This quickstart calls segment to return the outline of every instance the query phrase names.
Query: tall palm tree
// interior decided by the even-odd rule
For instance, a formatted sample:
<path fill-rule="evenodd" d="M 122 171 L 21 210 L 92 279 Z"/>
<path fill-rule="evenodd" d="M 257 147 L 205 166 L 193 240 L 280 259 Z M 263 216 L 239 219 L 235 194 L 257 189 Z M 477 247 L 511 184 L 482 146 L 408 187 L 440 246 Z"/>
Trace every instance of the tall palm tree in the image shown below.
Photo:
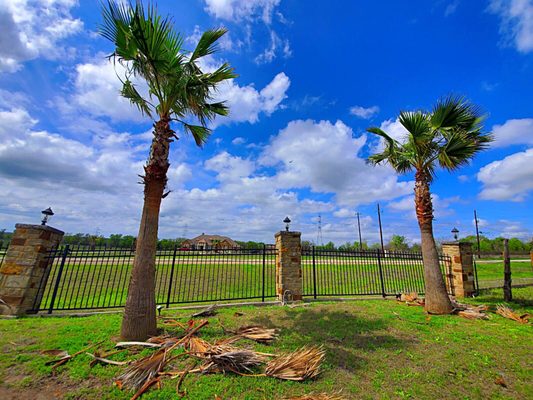
<path fill-rule="evenodd" d="M 168 193 L 164 193 L 166 187 L 170 144 L 179 138 L 171 127 L 172 122 L 178 122 L 187 133 L 191 134 L 198 146 L 202 146 L 211 132 L 205 124 L 216 116 L 229 114 L 225 103 L 212 101 L 212 95 L 220 82 L 236 77 L 229 65 L 225 63 L 213 72 L 203 72 L 197 63 L 200 58 L 214 53 L 217 49 L 216 42 L 225 33 L 225 29 L 207 30 L 201 37 L 195 49 L 191 52 L 183 51 L 183 38 L 175 32 L 170 18 L 158 15 L 155 6 L 149 5 L 146 12 L 141 1 L 132 4 L 110 0 L 102 8 L 103 22 L 99 30 L 102 36 L 111 41 L 116 48 L 110 57 L 114 62 L 119 62 L 125 69 L 125 75 L 120 77 L 122 84 L 121 95 L 126 98 L 144 114 L 154 120 L 153 137 L 147 162 L 141 179 L 144 186 L 144 202 L 136 247 L 136 251 L 121 330 L 122 337 L 129 340 L 143 340 L 156 333 L 155 270 L 155 257 L 157 241 L 159 216 L 161 201 Z M 133 78 L 145 81 L 148 87 L 148 95 L 143 97 L 132 82 Z M 198 125 L 193 124 L 190 120 L 198 120 Z"/>
<path fill-rule="evenodd" d="M 451 313 L 452 307 L 439 265 L 439 258 L 433 234 L 433 209 L 430 186 L 435 176 L 436 169 L 440 167 L 449 171 L 453 171 L 468 163 L 476 153 L 486 148 L 493 139 L 491 135 L 482 132 L 482 122 L 484 117 L 478 108 L 463 98 L 451 96 L 438 101 L 431 111 L 402 111 L 399 116 L 399 121 L 408 133 L 401 141 L 395 140 L 379 128 L 373 127 L 366 130 L 383 138 L 385 143 L 383 151 L 369 157 L 369 161 L 374 164 L 388 163 L 399 173 L 415 172 L 415 205 L 417 218 L 421 233 L 421 240 L 424 269 L 426 300 L 425 308 L 427 312 L 438 314 Z"/>

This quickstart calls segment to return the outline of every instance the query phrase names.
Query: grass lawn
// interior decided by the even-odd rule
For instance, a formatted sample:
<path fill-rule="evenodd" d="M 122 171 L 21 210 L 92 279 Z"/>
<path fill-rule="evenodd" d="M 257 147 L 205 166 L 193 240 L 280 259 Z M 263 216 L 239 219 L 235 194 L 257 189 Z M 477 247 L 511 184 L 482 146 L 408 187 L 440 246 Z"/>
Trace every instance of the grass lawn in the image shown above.
<path fill-rule="evenodd" d="M 280 328 L 280 339 L 270 346 L 241 342 L 264 352 L 292 351 L 306 344 L 324 345 L 327 352 L 323 372 L 316 380 L 304 383 L 281 381 L 271 378 L 228 375 L 191 375 L 186 378 L 182 388 L 187 389 L 187 399 L 214 399 L 216 394 L 222 399 L 277 399 L 312 392 L 334 392 L 340 389 L 346 398 L 355 399 L 490 399 L 533 399 L 533 331 L 531 325 L 522 325 L 493 314 L 488 321 L 468 320 L 455 316 L 426 316 L 421 307 L 409 307 L 391 300 L 366 300 L 336 303 L 318 302 L 305 307 L 288 308 L 279 306 L 257 307 L 248 306 L 222 309 L 201 332 L 201 338 L 213 340 L 224 336 L 217 319 L 226 327 L 232 328 L 251 323 Z M 91 343 L 106 340 L 101 349 L 110 350 L 117 339 L 121 317 L 119 313 L 78 318 L 25 318 L 13 320 L 0 320 L 0 399 L 128 399 L 132 395 L 113 386 L 113 378 L 125 367 L 101 366 L 89 367 L 90 358 L 83 354 L 58 369 L 54 376 L 44 362 L 49 359 L 38 352 L 45 349 L 62 349 L 74 353 Z M 513 290 L 515 302 L 510 305 L 518 311 L 533 313 L 533 287 Z M 176 380 L 164 380 L 162 390 L 150 390 L 143 399 L 178 399 L 175 390 Z M 495 304 L 501 302 L 502 291 L 491 291 L 469 302 Z M 185 323 L 191 311 L 165 310 L 163 314 L 175 316 Z M 133 358 L 125 352 L 112 357 L 117 360 Z M 501 376 L 506 383 L 507 389 L 494 382 Z M 243 316 L 235 316 L 236 311 L 242 312 Z"/>

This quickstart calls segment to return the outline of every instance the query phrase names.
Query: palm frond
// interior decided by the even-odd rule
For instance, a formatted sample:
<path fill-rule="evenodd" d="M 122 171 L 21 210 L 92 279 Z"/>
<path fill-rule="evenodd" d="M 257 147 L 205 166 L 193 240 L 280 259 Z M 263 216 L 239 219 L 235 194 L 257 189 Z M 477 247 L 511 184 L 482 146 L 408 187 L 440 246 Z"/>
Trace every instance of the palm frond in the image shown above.
<path fill-rule="evenodd" d="M 418 145 L 424 145 L 424 142 L 428 142 L 432 140 L 432 137 L 427 114 L 423 112 L 419 111 L 400 111 L 399 121 L 406 130 L 408 131 L 409 135 L 408 139 L 414 141 Z"/>
<path fill-rule="evenodd" d="M 183 122 L 183 125 L 186 131 L 192 135 L 197 145 L 200 147 L 206 142 L 211 133 L 211 130 L 205 126 L 193 125 Z"/>
<path fill-rule="evenodd" d="M 478 129 L 484 117 L 480 109 L 480 108 L 469 102 L 464 97 L 451 95 L 438 101 L 432 111 L 430 121 L 432 127 L 437 130 L 446 129 L 460 129 L 468 131 Z"/>
<path fill-rule="evenodd" d="M 128 100 L 140 110 L 142 114 L 146 115 L 152 119 L 151 107 L 150 109 L 150 103 L 141 96 L 131 81 L 127 79 L 123 84 L 121 95 Z"/>
<path fill-rule="evenodd" d="M 217 52 L 217 47 L 216 43 L 226 32 L 227 34 L 227 29 L 223 28 L 208 30 L 203 33 L 197 45 L 190 58 L 191 61 L 194 61 L 199 58 Z"/>
<path fill-rule="evenodd" d="M 265 374 L 279 379 L 297 381 L 302 381 L 308 379 L 312 379 L 319 375 L 321 364 L 325 356 L 325 350 L 321 347 L 304 347 L 292 353 L 279 356 L 268 363 L 265 370 Z"/>

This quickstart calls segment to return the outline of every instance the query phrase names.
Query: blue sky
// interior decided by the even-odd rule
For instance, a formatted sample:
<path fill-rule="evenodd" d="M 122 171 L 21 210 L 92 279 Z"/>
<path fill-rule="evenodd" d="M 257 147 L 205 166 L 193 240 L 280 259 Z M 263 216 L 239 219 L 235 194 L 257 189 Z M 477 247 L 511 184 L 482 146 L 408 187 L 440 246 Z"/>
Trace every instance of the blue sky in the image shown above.
<path fill-rule="evenodd" d="M 293 219 L 292 229 L 302 231 L 303 239 L 316 241 L 318 214 L 322 215 L 322 240 L 340 243 L 357 240 L 355 212 L 360 212 L 364 241 L 378 241 L 376 202 L 381 203 L 386 240 L 394 233 L 405 235 L 412 243 L 419 240 L 412 198 L 413 176 L 398 176 L 387 166 L 373 168 L 364 161 L 381 143 L 364 132 L 368 126 L 379 126 L 399 138 L 403 133 L 396 119 L 399 110 L 429 109 L 437 99 L 451 93 L 464 95 L 488 113 L 484 129 L 495 134 L 495 145 L 455 174 L 440 171 L 433 186 L 436 238 L 449 239 L 451 228 L 457 227 L 462 235 L 473 234 L 473 209 L 477 209 L 482 231 L 491 238 L 500 235 L 530 239 L 533 231 L 532 205 L 533 179 L 533 0 L 441 1 L 387 1 L 195 0 L 158 2 L 160 13 L 172 15 L 176 29 L 184 36 L 186 49 L 192 49 L 203 30 L 224 25 L 229 31 L 220 44 L 221 51 L 201 62 L 206 71 L 228 60 L 239 77 L 221 87 L 216 97 L 227 101 L 231 109 L 230 117 L 214 121 L 211 141 L 201 150 L 176 126 L 180 140 L 172 145 L 169 187 L 173 191 L 162 203 L 160 237 L 194 236 L 201 233 L 225 234 L 239 240 L 261 240 L 270 242 L 287 214 Z M 0 3 L 0 228 L 12 230 L 16 222 L 38 222 L 40 209 L 51 206 L 56 213 L 52 225 L 69 232 L 136 234 L 142 202 L 142 187 L 136 184 L 148 151 L 151 124 L 118 95 L 119 83 L 106 57 L 113 46 L 95 33 L 101 15 L 97 2 L 68 0 L 7 0 Z"/>

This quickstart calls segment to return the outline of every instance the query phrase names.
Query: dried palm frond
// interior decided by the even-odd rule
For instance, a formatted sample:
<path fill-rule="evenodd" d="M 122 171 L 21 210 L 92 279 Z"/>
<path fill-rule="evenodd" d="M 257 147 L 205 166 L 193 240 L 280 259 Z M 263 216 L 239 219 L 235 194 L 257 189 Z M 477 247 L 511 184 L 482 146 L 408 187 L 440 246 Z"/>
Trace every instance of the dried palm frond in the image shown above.
<path fill-rule="evenodd" d="M 319 393 L 317 394 L 311 393 L 306 395 L 287 398 L 286 400 L 345 400 L 345 397 L 342 396 L 338 394 L 334 394 L 332 395 L 325 393 Z"/>
<path fill-rule="evenodd" d="M 162 347 L 160 343 L 142 342 L 134 341 L 130 341 L 132 342 L 120 342 L 116 343 L 115 347 L 125 347 L 138 346 L 156 348 Z"/>
<path fill-rule="evenodd" d="M 120 388 L 133 389 L 139 390 L 136 395 L 148 388 L 153 384 L 159 381 L 157 375 L 162 371 L 169 360 L 166 355 L 179 345 L 187 342 L 190 338 L 193 335 L 204 326 L 208 324 L 208 321 L 204 320 L 197 325 L 190 329 L 188 333 L 182 338 L 178 340 L 172 345 L 161 348 L 156 352 L 150 356 L 145 357 L 134 362 L 120 375 L 115 382 Z"/>
<path fill-rule="evenodd" d="M 260 343 L 269 343 L 278 338 L 277 329 L 266 328 L 262 326 L 258 325 L 242 326 L 233 333 L 247 339 L 253 340 Z"/>
<path fill-rule="evenodd" d="M 217 311 L 216 313 L 217 304 L 213 304 L 211 305 L 205 309 L 192 315 L 191 317 L 207 317 L 216 315 Z"/>
<path fill-rule="evenodd" d="M 520 315 L 512 310 L 511 308 L 505 305 L 501 304 L 499 304 L 496 309 L 496 313 L 504 317 L 505 318 L 513 320 L 523 324 L 527 324 L 529 322 L 530 314 L 527 313 Z"/>
<path fill-rule="evenodd" d="M 138 360 L 131 364 L 123 373 L 119 375 L 116 381 L 117 385 L 122 388 L 138 390 L 144 385 L 157 377 L 158 373 L 162 370 L 165 365 L 167 358 L 167 349 L 161 349 L 150 356 Z"/>
<path fill-rule="evenodd" d="M 279 356 L 268 363 L 265 371 L 266 375 L 286 380 L 301 381 L 314 378 L 320 373 L 320 365 L 325 356 L 325 350 L 321 347 L 304 347 L 294 352 L 289 354 Z"/>
<path fill-rule="evenodd" d="M 458 315 L 464 318 L 471 319 L 482 319 L 486 320 L 489 319 L 489 316 L 483 312 L 481 312 L 475 309 L 471 308 L 463 310 L 457 311 L 457 315 Z"/>
<path fill-rule="evenodd" d="M 190 353 L 194 355 L 207 353 L 212 348 L 211 344 L 204 340 L 200 338 L 196 337 L 192 336 L 194 337 L 190 337 L 188 341 L 186 342 L 184 346 L 186 350 Z"/>
<path fill-rule="evenodd" d="M 204 365 L 200 367 L 204 372 L 231 372 L 238 373 L 253 372 L 252 368 L 256 367 L 265 362 L 265 358 L 253 351 L 247 350 L 236 350 L 234 351 L 226 352 L 209 356 L 208 361 Z"/>
<path fill-rule="evenodd" d="M 86 354 L 94 359 L 91 361 L 90 365 L 91 367 L 95 365 L 95 363 L 99 362 L 105 364 L 117 365 L 120 366 L 129 364 L 130 363 L 126 361 L 120 362 L 122 361 L 116 361 L 108 359 L 102 356 L 97 352 L 94 353 L 96 354 L 92 354 L 87 352 Z"/>

